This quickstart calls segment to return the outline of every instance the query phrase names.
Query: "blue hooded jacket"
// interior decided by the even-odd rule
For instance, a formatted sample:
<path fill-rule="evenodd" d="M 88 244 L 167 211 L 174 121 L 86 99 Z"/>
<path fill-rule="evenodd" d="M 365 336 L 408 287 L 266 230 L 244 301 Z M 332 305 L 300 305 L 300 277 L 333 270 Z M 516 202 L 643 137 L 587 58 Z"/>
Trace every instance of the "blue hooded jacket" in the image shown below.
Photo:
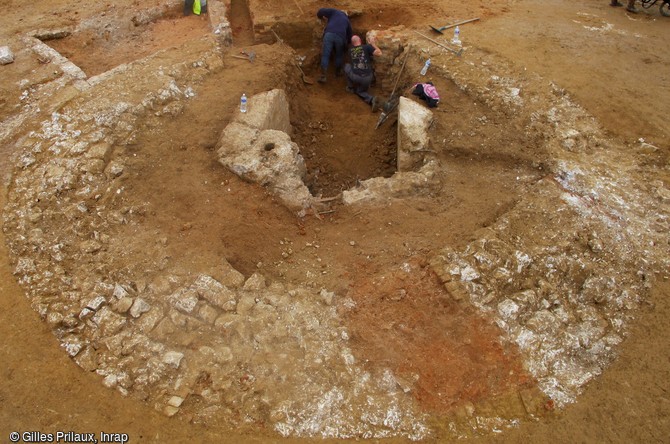
<path fill-rule="evenodd" d="M 317 17 L 320 19 L 325 17 L 329 20 L 323 33 L 333 33 L 338 35 L 344 39 L 345 44 L 349 44 L 353 33 L 351 25 L 348 16 L 342 11 L 331 8 L 320 8 L 317 13 Z"/>

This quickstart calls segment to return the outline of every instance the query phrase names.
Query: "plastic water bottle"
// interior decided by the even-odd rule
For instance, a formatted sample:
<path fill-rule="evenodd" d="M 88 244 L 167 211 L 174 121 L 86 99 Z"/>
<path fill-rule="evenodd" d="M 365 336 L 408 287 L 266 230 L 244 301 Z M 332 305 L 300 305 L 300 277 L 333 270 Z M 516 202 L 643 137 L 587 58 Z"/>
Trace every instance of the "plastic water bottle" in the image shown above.
<path fill-rule="evenodd" d="M 425 76 L 431 63 L 430 59 L 427 59 L 422 69 L 421 70 L 420 74 Z"/>
<path fill-rule="evenodd" d="M 246 113 L 247 111 L 247 98 L 245 94 L 244 93 L 241 97 L 240 104 L 240 112 L 242 113 Z"/>
<path fill-rule="evenodd" d="M 454 30 L 454 35 L 451 41 L 451 43 L 457 45 L 461 45 L 460 36 L 460 30 L 458 26 L 456 26 Z"/>

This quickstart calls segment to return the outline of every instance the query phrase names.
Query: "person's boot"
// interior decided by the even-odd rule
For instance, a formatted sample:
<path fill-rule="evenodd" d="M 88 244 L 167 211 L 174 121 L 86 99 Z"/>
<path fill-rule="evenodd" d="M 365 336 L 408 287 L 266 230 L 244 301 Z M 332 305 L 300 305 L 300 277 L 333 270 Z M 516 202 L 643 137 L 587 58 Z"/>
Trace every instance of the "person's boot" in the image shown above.
<path fill-rule="evenodd" d="M 371 104 L 371 109 L 373 113 L 377 111 L 379 108 L 379 101 L 377 97 L 373 97 L 370 104 Z"/>
<path fill-rule="evenodd" d="M 610 6 L 615 7 L 620 7 L 624 5 L 617 0 L 612 0 L 610 4 Z"/>
<path fill-rule="evenodd" d="M 321 69 L 321 74 L 317 81 L 322 84 L 326 83 L 326 70 L 322 68 Z"/>
<path fill-rule="evenodd" d="M 381 108 L 383 112 L 388 112 L 387 107 L 388 109 L 388 102 L 384 101 L 376 96 L 372 98 L 371 105 L 372 112 L 376 112 Z"/>

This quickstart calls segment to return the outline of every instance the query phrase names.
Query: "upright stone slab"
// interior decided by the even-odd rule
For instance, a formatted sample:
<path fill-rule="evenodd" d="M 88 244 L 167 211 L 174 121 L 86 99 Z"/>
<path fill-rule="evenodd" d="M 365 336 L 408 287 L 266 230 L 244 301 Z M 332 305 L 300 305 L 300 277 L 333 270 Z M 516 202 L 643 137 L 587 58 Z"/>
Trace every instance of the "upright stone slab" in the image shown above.
<path fill-rule="evenodd" d="M 235 120 L 248 126 L 260 130 L 276 130 L 284 132 L 290 136 L 292 133 L 289 114 L 289 103 L 285 91 L 280 89 L 275 89 L 249 97 L 247 113 L 238 113 Z"/>
<path fill-rule="evenodd" d="M 428 133 L 428 129 L 433 121 L 433 113 L 426 107 L 410 99 L 404 97 L 400 97 L 398 109 L 397 160 L 397 168 L 399 172 L 408 171 L 416 171 L 423 166 L 430 140 Z"/>
<path fill-rule="evenodd" d="M 249 97 L 247 113 L 240 113 L 222 132 L 217 147 L 220 162 L 237 175 L 247 180 L 261 184 L 271 190 L 289 209 L 303 211 L 311 205 L 312 196 L 303 181 L 306 171 L 304 160 L 296 143 L 292 141 L 289 134 L 292 130 L 290 122 L 288 101 L 284 90 L 276 89 Z"/>

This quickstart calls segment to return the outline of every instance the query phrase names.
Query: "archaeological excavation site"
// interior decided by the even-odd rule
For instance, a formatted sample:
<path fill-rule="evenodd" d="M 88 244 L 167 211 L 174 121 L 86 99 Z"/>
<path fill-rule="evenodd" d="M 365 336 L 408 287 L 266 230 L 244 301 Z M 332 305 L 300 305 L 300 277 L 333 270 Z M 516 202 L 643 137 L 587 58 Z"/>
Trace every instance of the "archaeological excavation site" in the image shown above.
<path fill-rule="evenodd" d="M 617 359 L 618 351 L 660 271 L 668 272 L 668 187 L 632 159 L 635 154 L 605 133 L 600 124 L 557 83 L 520 68 L 466 40 L 481 23 L 462 25 L 462 48 L 450 43 L 451 32 L 405 24 L 406 6 L 354 2 L 323 5 L 311 1 L 209 0 L 202 14 L 184 14 L 184 2 L 170 0 L 101 6 L 103 13 L 77 17 L 19 34 L 12 46 L 14 62 L 0 68 L 15 70 L 22 93 L 1 126 L 0 141 L 12 149 L 3 224 L 13 273 L 38 317 L 51 329 L 62 349 L 84 372 L 118 396 L 134 399 L 174 421 L 270 437 L 411 440 L 472 438 L 499 434 L 528 422 L 543 421 L 580 400 L 580 393 Z M 372 111 L 330 67 L 325 84 L 318 83 L 323 23 L 315 15 L 322 6 L 346 9 L 355 34 L 375 38 L 383 54 L 375 58 L 374 95 L 392 101 L 394 107 Z M 441 96 L 433 109 L 412 92 L 415 84 L 431 81 Z M 248 96 L 248 112 L 240 113 L 241 94 Z M 427 58 L 433 63 L 425 76 L 419 74 Z"/>

